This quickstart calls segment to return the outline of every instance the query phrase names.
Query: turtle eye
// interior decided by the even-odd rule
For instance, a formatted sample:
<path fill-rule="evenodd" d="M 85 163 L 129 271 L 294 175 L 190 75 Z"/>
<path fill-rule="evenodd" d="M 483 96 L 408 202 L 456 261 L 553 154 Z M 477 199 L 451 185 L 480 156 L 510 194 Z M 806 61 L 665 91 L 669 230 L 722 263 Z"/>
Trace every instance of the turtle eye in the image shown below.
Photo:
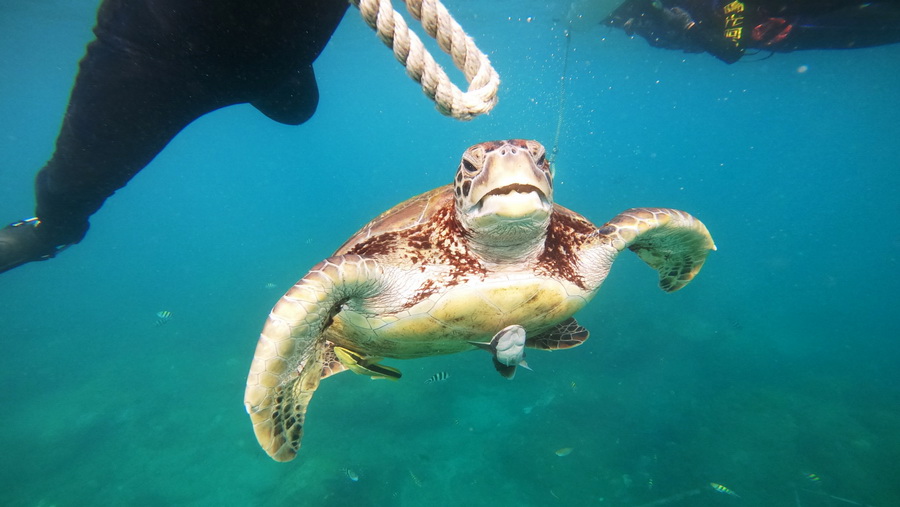
<path fill-rule="evenodd" d="M 546 157 L 544 153 L 542 153 L 536 162 L 537 166 L 542 167 L 544 164 L 546 160 Z"/>
<path fill-rule="evenodd" d="M 469 161 L 465 159 L 462 160 L 462 165 L 467 172 L 471 174 L 477 172 L 478 169 Z"/>

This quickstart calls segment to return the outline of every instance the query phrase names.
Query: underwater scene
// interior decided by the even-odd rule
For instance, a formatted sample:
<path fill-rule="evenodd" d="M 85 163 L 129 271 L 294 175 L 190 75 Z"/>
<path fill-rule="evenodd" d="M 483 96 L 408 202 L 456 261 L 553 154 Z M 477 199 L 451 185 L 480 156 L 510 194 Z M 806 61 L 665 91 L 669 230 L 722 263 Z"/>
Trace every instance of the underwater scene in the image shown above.
<path fill-rule="evenodd" d="M 314 65 L 320 100 L 314 116 L 298 127 L 276 123 L 248 104 L 226 107 L 196 119 L 94 216 L 86 239 L 47 262 L 33 262 L 0 275 L 0 505 L 30 507 L 94 505 L 525 506 L 755 506 L 828 507 L 900 505 L 900 482 L 894 468 L 900 453 L 900 297 L 900 203 L 899 44 L 851 50 L 752 51 L 731 66 L 708 54 L 660 48 L 601 23 L 621 1 L 447 0 L 443 3 L 491 62 L 501 79 L 496 108 L 466 123 L 442 115 L 352 6 Z M 413 196 L 453 182 L 463 151 L 479 142 L 525 138 L 543 143 L 554 166 L 553 200 L 601 226 L 629 207 L 681 209 L 704 221 L 717 245 L 691 284 L 672 294 L 660 290 L 658 275 L 629 250 L 618 257 L 597 296 L 575 315 L 591 338 L 569 350 L 527 350 L 527 366 L 505 380 L 481 350 L 380 363 L 403 373 L 396 382 L 348 372 L 322 380 L 306 416 L 302 447 L 293 461 L 277 463 L 258 444 L 242 398 L 257 340 L 272 307 L 292 285 L 380 213 Z M 5 224 L 34 215 L 34 174 L 50 159 L 76 74 L 96 20 L 98 0 L 9 0 L 0 9 L 0 217 Z M 457 85 L 466 88 L 463 76 L 429 38 L 426 44 Z M 424 40 L 424 32 L 403 9 L 402 14 Z"/>

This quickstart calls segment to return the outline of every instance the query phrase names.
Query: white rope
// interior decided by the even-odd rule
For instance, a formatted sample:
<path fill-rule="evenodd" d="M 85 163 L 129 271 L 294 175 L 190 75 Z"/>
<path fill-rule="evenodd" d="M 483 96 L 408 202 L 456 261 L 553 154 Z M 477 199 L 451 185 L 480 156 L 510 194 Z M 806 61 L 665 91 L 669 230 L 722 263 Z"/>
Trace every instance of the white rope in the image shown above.
<path fill-rule="evenodd" d="M 464 74 L 469 87 L 465 93 L 453 84 L 441 66 L 437 63 L 414 32 L 410 31 L 402 15 L 394 10 L 390 0 L 350 0 L 360 11 L 367 24 L 374 29 L 381 40 L 392 49 L 396 58 L 406 67 L 408 75 L 421 85 L 425 94 L 436 103 L 436 107 L 441 113 L 460 120 L 470 120 L 478 115 L 489 112 L 496 104 L 499 85 L 499 77 L 486 56 L 476 46 L 473 40 L 452 17 L 439 0 L 404 0 L 411 15 L 420 22 L 429 36 L 436 39 L 441 50 L 450 55 L 454 63 Z"/>

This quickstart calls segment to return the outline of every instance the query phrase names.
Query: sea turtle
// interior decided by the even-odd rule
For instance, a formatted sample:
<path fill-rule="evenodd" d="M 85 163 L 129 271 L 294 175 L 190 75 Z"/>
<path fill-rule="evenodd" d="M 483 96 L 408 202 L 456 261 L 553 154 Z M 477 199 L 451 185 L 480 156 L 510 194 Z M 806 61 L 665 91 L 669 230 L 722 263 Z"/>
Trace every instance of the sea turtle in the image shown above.
<path fill-rule="evenodd" d="M 552 173 L 542 144 L 527 139 L 479 143 L 464 152 L 453 183 L 412 198 L 383 213 L 350 238 L 335 254 L 316 265 L 275 304 L 262 330 L 248 376 L 244 402 L 260 445 L 276 461 L 291 461 L 299 450 L 307 407 L 321 379 L 348 369 L 368 376 L 398 379 L 401 372 L 378 363 L 383 358 L 408 359 L 484 348 L 492 352 L 497 369 L 508 376 L 523 357 L 522 346 L 548 350 L 574 347 L 587 340 L 588 332 L 571 317 L 595 295 L 619 252 L 629 248 L 659 273 L 660 287 L 667 293 L 682 288 L 698 273 L 714 243 L 703 223 L 683 211 L 658 208 L 634 208 L 621 213 L 599 228 L 577 213 L 553 203 Z"/>

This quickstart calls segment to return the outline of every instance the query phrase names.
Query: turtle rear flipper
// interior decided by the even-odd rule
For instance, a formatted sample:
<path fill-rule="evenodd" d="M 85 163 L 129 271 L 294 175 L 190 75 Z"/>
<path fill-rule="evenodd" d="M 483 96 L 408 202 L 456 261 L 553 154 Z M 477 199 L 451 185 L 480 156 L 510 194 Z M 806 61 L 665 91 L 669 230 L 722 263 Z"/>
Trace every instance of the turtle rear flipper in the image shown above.
<path fill-rule="evenodd" d="M 573 318 L 569 318 L 550 329 L 526 340 L 525 346 L 531 348 L 546 350 L 558 350 L 571 348 L 580 345 L 586 341 L 589 336 L 589 331 L 583 327 Z"/>
<path fill-rule="evenodd" d="M 632 208 L 618 215 L 597 231 L 598 236 L 605 236 L 607 240 L 616 250 L 621 251 L 627 247 L 634 252 L 647 264 L 659 272 L 659 287 L 666 292 L 676 291 L 688 284 L 701 269 L 710 251 L 717 249 L 705 225 L 689 214 L 679 210 L 659 208 Z"/>

